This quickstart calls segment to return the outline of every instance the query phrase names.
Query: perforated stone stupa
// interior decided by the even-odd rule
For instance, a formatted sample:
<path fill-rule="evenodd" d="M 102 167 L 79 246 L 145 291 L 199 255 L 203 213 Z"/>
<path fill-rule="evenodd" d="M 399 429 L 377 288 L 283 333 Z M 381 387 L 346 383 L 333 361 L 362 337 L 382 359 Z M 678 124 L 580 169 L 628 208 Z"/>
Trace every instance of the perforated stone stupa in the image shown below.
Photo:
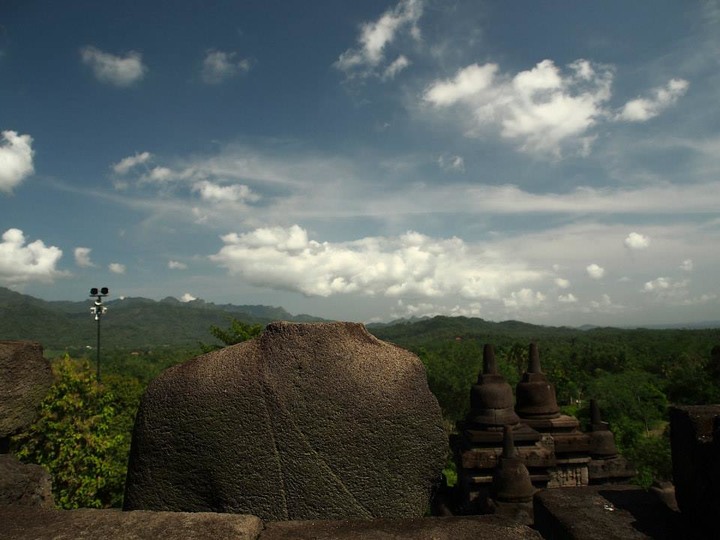
<path fill-rule="evenodd" d="M 493 348 L 486 344 L 483 353 L 483 368 L 470 392 L 471 409 L 465 419 L 457 423 L 457 434 L 451 436 L 450 441 L 458 473 L 457 498 L 457 510 L 461 513 L 478 513 L 495 512 L 498 506 L 506 506 L 513 501 L 503 499 L 503 489 L 498 490 L 498 482 L 505 478 L 499 467 L 505 454 L 506 467 L 521 462 L 534 489 L 578 487 L 626 481 L 634 476 L 635 472 L 625 459 L 618 454 L 613 435 L 606 423 L 602 422 L 597 404 L 592 403 L 592 424 L 590 433 L 582 433 L 578 419 L 560 412 L 554 387 L 542 371 L 537 343 L 529 346 L 528 366 L 516 388 L 517 401 L 513 404 L 512 388 L 498 371 Z"/>

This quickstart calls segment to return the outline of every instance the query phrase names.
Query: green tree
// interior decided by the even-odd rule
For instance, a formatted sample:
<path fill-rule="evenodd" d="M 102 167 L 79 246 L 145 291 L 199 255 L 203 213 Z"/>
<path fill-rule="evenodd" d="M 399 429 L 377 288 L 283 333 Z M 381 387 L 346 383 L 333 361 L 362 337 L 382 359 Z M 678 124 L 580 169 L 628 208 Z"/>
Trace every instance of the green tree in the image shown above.
<path fill-rule="evenodd" d="M 87 361 L 73 360 L 67 356 L 52 363 L 55 381 L 47 396 L 40 404 L 38 418 L 26 431 L 13 438 L 13 450 L 22 461 L 43 465 L 52 476 L 55 501 L 58 506 L 65 509 L 84 507 L 104 508 L 121 505 L 130 439 L 127 419 L 135 411 L 124 410 L 124 420 L 110 386 L 98 384 Z M 129 403 L 135 398 L 128 398 Z"/>
<path fill-rule="evenodd" d="M 231 318 L 229 327 L 224 329 L 212 324 L 209 330 L 212 335 L 225 345 L 213 344 L 209 345 L 201 342 L 200 347 L 203 353 L 210 352 L 221 348 L 225 346 L 233 345 L 239 343 L 249 340 L 261 334 L 263 330 L 263 326 L 259 324 L 250 324 L 242 322 L 235 318 Z"/>

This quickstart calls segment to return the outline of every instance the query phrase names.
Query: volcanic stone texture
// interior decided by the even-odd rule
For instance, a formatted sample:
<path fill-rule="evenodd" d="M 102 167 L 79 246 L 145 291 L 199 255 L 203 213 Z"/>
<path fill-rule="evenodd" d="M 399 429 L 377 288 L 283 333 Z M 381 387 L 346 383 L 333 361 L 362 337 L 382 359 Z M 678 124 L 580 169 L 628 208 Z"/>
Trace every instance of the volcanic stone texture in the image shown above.
<path fill-rule="evenodd" d="M 679 534 L 676 512 L 671 511 L 657 496 L 636 486 L 624 485 L 610 485 L 561 489 L 549 489 L 541 491 L 534 497 L 534 527 L 545 539 L 560 540 L 612 540 L 651 539 L 660 540 L 705 538 Z"/>
<path fill-rule="evenodd" d="M 125 509 L 245 513 L 269 520 L 335 519 L 421 516 L 428 507 L 431 490 L 440 477 L 447 450 L 440 408 L 429 390 L 424 369 L 418 358 L 408 351 L 376 339 L 359 323 L 323 323 L 303 324 L 279 322 L 270 324 L 259 338 L 210 353 L 165 371 L 150 384 L 141 402 L 135 424 L 125 494 Z"/>
<path fill-rule="evenodd" d="M 160 540 L 198 540 L 215 539 L 256 540 L 264 527 L 261 520 L 254 516 L 204 513 L 154 512 L 123 512 L 111 510 L 84 509 L 68 511 L 16 507 L 0 508 L 0 537 L 4 540 L 51 540 L 90 539 L 135 540 L 147 539 Z"/>
<path fill-rule="evenodd" d="M 54 500 L 51 490 L 52 486 L 49 473 L 42 467 L 38 465 L 20 463 L 15 457 L 9 454 L 0 454 L 0 507 L 11 506 L 29 506 L 49 508 L 54 508 Z"/>
<path fill-rule="evenodd" d="M 0 341 L 0 441 L 26 427 L 33 422 L 37 414 L 37 407 L 46 395 L 53 381 L 51 369 L 47 360 L 43 358 L 43 349 L 39 343 L 26 341 Z"/>

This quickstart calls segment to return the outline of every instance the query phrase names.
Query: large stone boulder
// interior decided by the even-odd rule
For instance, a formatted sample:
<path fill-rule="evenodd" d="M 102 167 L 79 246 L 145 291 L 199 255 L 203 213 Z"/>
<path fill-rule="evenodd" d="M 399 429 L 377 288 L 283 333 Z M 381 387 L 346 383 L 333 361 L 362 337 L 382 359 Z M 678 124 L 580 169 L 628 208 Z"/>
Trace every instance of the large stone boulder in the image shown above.
<path fill-rule="evenodd" d="M 6 438 L 31 424 L 37 415 L 37 407 L 46 395 L 53 381 L 52 373 L 49 363 L 43 356 L 43 349 L 39 343 L 26 341 L 0 341 L 0 446 L 4 446 Z"/>
<path fill-rule="evenodd" d="M 421 516 L 428 507 L 431 490 L 440 477 L 448 448 L 439 406 L 428 387 L 424 368 L 415 354 L 372 337 L 361 323 L 324 323 L 302 324 L 280 322 L 270 324 L 259 338 L 204 355 L 165 371 L 149 385 L 136 416 L 125 494 L 125 509 L 227 512 L 253 514 L 267 520 L 306 519 L 332 519 Z"/>
<path fill-rule="evenodd" d="M 54 499 L 52 493 L 52 484 L 50 475 L 41 465 L 23 464 L 10 454 L 0 454 L 0 507 L 11 506 L 30 506 L 50 508 L 54 508 Z"/>

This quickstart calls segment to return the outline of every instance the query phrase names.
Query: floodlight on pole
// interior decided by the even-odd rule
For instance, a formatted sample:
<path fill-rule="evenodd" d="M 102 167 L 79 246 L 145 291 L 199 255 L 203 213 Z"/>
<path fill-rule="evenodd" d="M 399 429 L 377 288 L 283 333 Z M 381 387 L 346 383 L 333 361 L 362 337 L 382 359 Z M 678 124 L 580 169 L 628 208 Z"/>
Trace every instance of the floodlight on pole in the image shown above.
<path fill-rule="evenodd" d="M 97 336 L 96 359 L 96 378 L 99 383 L 101 379 L 100 370 L 100 347 L 101 325 L 101 321 L 102 317 L 107 310 L 107 309 L 102 302 L 102 298 L 109 294 L 109 289 L 103 286 L 100 290 L 94 287 L 90 289 L 90 296 L 95 298 L 94 305 L 89 309 L 97 322 Z"/>

